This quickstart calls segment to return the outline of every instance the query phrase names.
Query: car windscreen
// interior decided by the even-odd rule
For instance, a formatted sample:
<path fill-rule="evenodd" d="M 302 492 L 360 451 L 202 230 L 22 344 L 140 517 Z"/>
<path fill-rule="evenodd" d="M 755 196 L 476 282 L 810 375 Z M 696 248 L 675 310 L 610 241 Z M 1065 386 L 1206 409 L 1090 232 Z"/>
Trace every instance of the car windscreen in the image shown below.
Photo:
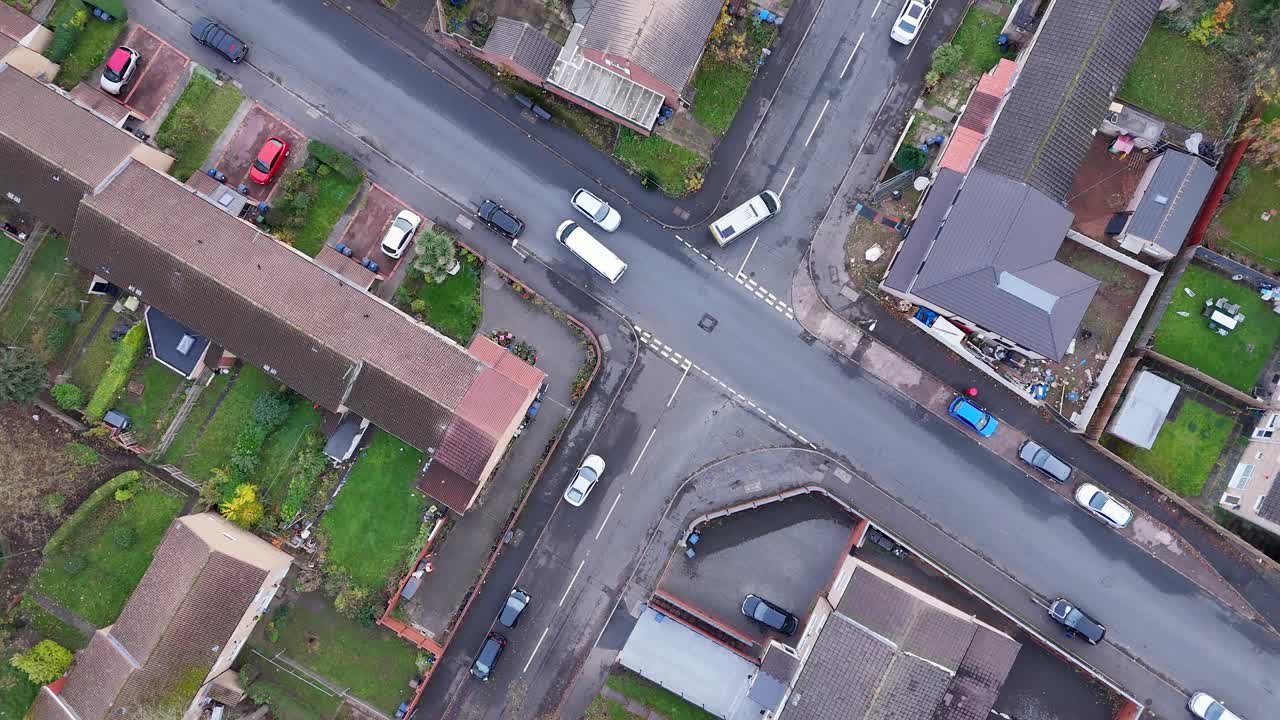
<path fill-rule="evenodd" d="M 1106 505 L 1108 499 L 1103 493 L 1097 492 L 1089 499 L 1089 506 L 1093 509 L 1101 512 Z"/>
<path fill-rule="evenodd" d="M 255 168 L 261 172 L 265 173 L 270 171 L 270 166 L 266 163 L 260 158 L 257 158 L 253 163 L 254 168 Z"/>
<path fill-rule="evenodd" d="M 990 416 L 975 409 L 974 408 L 972 416 L 974 426 L 979 430 L 984 429 L 988 424 L 990 420 Z"/>
<path fill-rule="evenodd" d="M 1204 715 L 1205 720 L 1218 720 L 1224 716 L 1225 711 L 1225 707 L 1219 703 L 1215 702 L 1206 707 Z"/>
<path fill-rule="evenodd" d="M 599 223 L 604 221 L 608 216 L 610 208 L 607 204 L 601 204 L 593 216 L 594 220 Z"/>
<path fill-rule="evenodd" d="M 403 218 L 398 218 L 394 221 L 393 226 L 402 233 L 407 233 L 411 231 L 413 227 L 410 222 Z"/>
<path fill-rule="evenodd" d="M 505 231 L 512 233 L 516 232 L 520 226 L 519 221 L 509 214 L 499 210 L 493 217 L 494 222 Z"/>
<path fill-rule="evenodd" d="M 757 607 L 755 613 L 756 619 L 772 627 L 781 628 L 785 621 L 784 616 L 764 603 L 760 603 Z"/>

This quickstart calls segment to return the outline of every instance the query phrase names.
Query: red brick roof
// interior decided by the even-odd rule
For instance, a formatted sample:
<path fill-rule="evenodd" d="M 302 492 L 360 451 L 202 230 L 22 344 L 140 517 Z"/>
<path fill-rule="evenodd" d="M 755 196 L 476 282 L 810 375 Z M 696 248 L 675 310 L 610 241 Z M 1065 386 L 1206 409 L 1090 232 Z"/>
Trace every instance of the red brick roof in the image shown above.
<path fill-rule="evenodd" d="M 1017 68 L 1016 63 L 1003 58 L 992 70 L 982 76 L 977 87 L 971 95 L 958 124 L 942 155 L 939 167 L 956 170 L 961 173 L 967 173 L 998 110 L 1006 90 Z"/>

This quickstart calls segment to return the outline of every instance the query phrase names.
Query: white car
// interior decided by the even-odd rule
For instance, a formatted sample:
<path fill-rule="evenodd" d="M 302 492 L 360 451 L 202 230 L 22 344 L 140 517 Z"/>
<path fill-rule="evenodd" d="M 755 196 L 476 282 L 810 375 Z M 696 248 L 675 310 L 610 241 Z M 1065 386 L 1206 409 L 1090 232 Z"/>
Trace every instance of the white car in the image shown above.
<path fill-rule="evenodd" d="M 1241 720 L 1241 718 L 1229 710 L 1221 703 L 1205 692 L 1195 692 L 1188 701 L 1188 708 L 1195 716 L 1204 720 Z"/>
<path fill-rule="evenodd" d="M 589 218 L 598 226 L 606 232 L 613 232 L 620 226 L 620 214 L 608 204 L 593 194 L 584 189 L 578 189 L 571 198 L 571 204 L 580 212 Z"/>
<path fill-rule="evenodd" d="M 383 253 L 392 258 L 398 258 L 402 256 L 412 240 L 414 235 L 421 223 L 421 218 L 408 210 L 402 210 L 396 217 L 388 229 L 381 243 L 381 249 Z"/>
<path fill-rule="evenodd" d="M 572 481 L 564 494 L 564 500 L 569 504 L 575 507 L 581 507 L 605 470 L 605 461 L 600 456 L 592 454 L 585 459 L 582 465 L 577 471 Z"/>
<path fill-rule="evenodd" d="M 113 95 L 119 95 L 126 83 L 128 83 L 140 63 L 140 54 L 129 47 L 120 46 L 110 54 L 104 66 L 100 81 L 101 89 Z"/>
<path fill-rule="evenodd" d="M 1112 499 L 1109 495 L 1090 483 L 1082 483 L 1075 492 L 1075 499 L 1083 507 L 1114 527 L 1121 528 L 1127 526 L 1134 516 L 1131 510 Z"/>
<path fill-rule="evenodd" d="M 900 14 L 896 20 L 891 30 L 891 39 L 904 45 L 908 45 L 913 42 L 932 9 L 933 0 L 907 0 Z"/>

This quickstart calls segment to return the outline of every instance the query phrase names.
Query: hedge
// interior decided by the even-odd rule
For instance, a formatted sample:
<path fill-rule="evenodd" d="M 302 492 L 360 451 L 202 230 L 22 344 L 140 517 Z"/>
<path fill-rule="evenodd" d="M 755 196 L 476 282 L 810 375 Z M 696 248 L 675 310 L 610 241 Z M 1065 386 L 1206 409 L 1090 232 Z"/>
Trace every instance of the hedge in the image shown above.
<path fill-rule="evenodd" d="M 341 175 L 353 181 L 361 181 L 364 177 L 364 172 L 350 155 L 319 141 L 311 140 L 307 146 L 308 153 Z"/>
<path fill-rule="evenodd" d="M 141 479 L 142 473 L 137 470 L 130 470 L 120 474 L 105 483 L 92 493 L 76 510 L 48 539 L 42 551 L 46 558 L 58 552 L 69 537 L 75 535 L 88 518 L 95 515 L 100 506 L 109 501 L 114 502 L 114 495 L 117 490 L 135 483 Z"/>
<path fill-rule="evenodd" d="M 117 349 L 108 368 L 100 380 L 85 410 L 85 419 L 90 425 L 99 422 L 115 400 L 119 392 L 126 384 L 134 366 L 141 355 L 146 339 L 146 332 L 144 323 L 137 323 L 128 332 Z"/>

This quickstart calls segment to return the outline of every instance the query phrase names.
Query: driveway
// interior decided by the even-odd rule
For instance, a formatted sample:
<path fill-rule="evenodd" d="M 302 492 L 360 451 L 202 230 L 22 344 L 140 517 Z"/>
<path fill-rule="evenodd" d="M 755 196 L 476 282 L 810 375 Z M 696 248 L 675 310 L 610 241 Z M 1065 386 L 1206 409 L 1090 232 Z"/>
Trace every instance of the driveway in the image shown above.
<path fill-rule="evenodd" d="M 175 90 L 179 81 L 184 75 L 189 62 L 189 57 L 142 25 L 133 25 L 121 44 L 137 51 L 142 56 L 140 67 L 127 88 L 122 101 L 133 114 L 147 121 L 156 114 Z"/>
<path fill-rule="evenodd" d="M 306 155 L 306 137 L 278 116 L 256 102 L 247 113 L 218 160 L 216 167 L 228 176 L 227 184 L 233 187 L 244 185 L 248 187 L 247 197 L 256 202 L 270 199 L 279 183 L 281 177 L 301 165 Z M 288 143 L 290 155 L 269 183 L 259 184 L 249 179 L 250 168 L 263 144 L 271 137 L 278 137 Z"/>
<path fill-rule="evenodd" d="M 391 258 L 381 251 L 380 245 L 387 228 L 401 210 L 411 210 L 423 218 L 424 224 L 431 221 L 423 213 L 419 212 L 375 183 L 367 190 L 363 203 L 351 220 L 338 242 L 352 250 L 352 260 L 371 259 L 379 265 L 379 273 L 384 277 L 392 278 L 401 261 L 412 257 L 412 245 L 406 248 L 406 252 L 399 258 Z"/>

